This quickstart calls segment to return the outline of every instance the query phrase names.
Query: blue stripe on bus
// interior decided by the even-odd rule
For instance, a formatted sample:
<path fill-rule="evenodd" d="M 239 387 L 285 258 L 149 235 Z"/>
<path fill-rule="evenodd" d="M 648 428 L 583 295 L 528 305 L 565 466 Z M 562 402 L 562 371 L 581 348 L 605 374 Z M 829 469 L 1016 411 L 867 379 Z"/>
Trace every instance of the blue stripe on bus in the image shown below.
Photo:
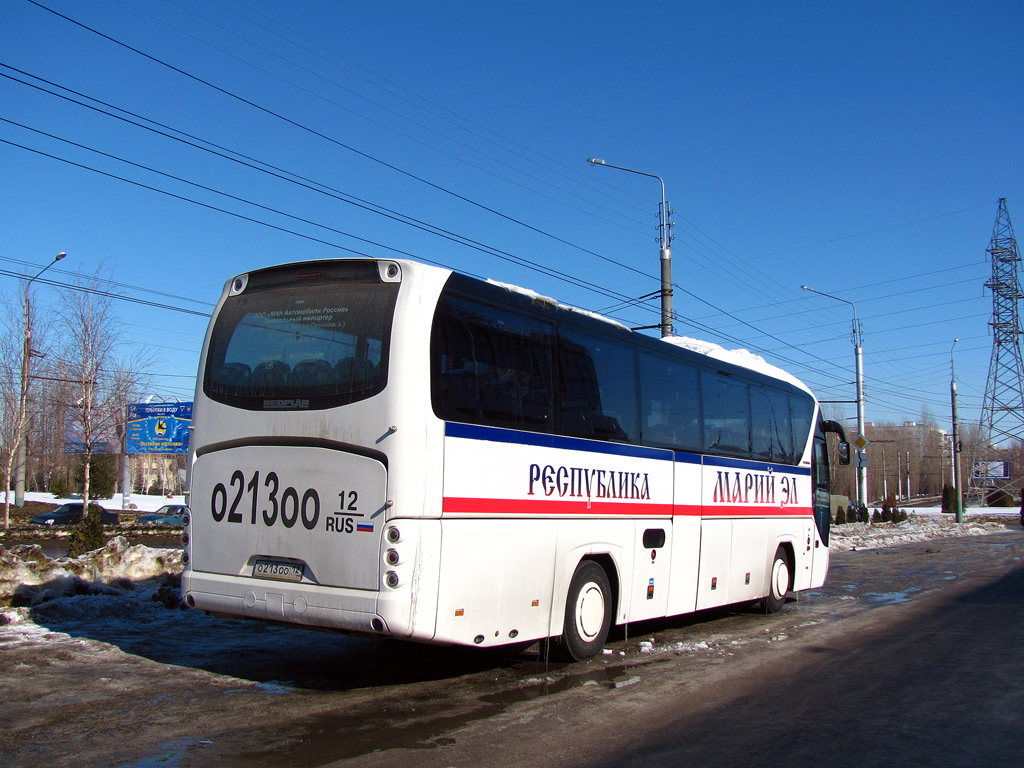
<path fill-rule="evenodd" d="M 774 463 L 705 455 L 694 453 L 571 437 L 521 431 L 489 426 L 473 425 L 455 422 L 445 422 L 445 433 L 448 437 L 541 447 L 545 447 L 648 459 L 674 461 L 678 463 L 699 464 L 737 469 L 763 471 L 767 469 L 799 475 L 810 475 L 810 468 Z"/>
<path fill-rule="evenodd" d="M 647 459 L 671 461 L 679 456 L 671 450 L 561 436 L 452 422 L 445 422 L 445 433 L 447 437 L 452 437 L 540 447 L 545 447 Z M 694 457 L 697 463 L 700 457 Z"/>

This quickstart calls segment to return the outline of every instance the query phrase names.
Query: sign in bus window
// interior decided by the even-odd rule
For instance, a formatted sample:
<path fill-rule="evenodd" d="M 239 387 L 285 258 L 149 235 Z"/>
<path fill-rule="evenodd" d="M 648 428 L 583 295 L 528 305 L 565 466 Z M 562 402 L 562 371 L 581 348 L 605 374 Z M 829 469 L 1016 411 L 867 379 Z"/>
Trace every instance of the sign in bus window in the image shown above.
<path fill-rule="evenodd" d="M 253 289 L 227 299 L 214 327 L 204 386 L 207 395 L 234 404 L 265 409 L 289 407 L 328 407 L 364 397 L 382 389 L 386 380 L 386 351 L 394 302 L 395 286 L 339 283 L 334 285 L 297 285 L 266 290 Z"/>

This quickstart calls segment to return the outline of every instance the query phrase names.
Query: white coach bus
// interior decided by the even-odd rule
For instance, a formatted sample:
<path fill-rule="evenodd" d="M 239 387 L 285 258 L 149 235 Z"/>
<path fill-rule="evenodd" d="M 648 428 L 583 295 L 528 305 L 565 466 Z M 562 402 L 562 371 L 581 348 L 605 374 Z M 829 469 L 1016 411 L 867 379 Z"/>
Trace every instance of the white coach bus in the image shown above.
<path fill-rule="evenodd" d="M 276 266 L 239 275 L 227 282 L 204 342 L 194 406 L 191 446 L 191 516 L 186 526 L 183 595 L 188 605 L 213 614 L 439 643 L 486 647 L 552 638 L 562 657 L 585 659 L 599 653 L 612 625 L 692 612 L 720 605 L 761 600 L 767 611 L 779 610 L 789 593 L 822 585 L 828 568 L 829 474 L 825 432 L 842 428 L 822 420 L 815 397 L 798 380 L 755 356 L 652 338 L 521 289 L 478 280 L 413 261 L 331 260 Z"/>

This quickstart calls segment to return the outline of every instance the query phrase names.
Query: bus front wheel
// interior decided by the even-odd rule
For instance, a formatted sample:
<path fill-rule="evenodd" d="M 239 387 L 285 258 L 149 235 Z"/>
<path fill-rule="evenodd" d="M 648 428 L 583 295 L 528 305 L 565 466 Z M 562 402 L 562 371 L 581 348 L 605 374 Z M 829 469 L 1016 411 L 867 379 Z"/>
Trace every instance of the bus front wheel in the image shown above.
<path fill-rule="evenodd" d="M 787 552 L 783 547 L 779 547 L 776 551 L 769 575 L 769 590 L 763 602 L 766 613 L 775 613 L 781 610 L 788 594 L 791 581 L 791 569 Z"/>
<path fill-rule="evenodd" d="M 563 634 L 558 643 L 558 655 L 567 660 L 582 661 L 596 656 L 602 649 L 611 627 L 613 606 L 610 581 L 604 569 L 597 562 L 586 560 L 579 564 L 571 580 L 567 596 Z"/>

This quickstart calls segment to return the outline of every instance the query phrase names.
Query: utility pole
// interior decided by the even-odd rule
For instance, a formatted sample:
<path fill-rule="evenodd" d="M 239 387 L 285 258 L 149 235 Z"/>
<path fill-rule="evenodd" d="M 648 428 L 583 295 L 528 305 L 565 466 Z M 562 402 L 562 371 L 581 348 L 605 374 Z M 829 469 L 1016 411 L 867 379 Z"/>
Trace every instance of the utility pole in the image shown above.
<path fill-rule="evenodd" d="M 25 283 L 23 299 L 23 354 L 18 418 L 20 429 L 20 435 L 16 446 L 17 454 L 15 469 L 15 505 L 22 508 L 25 503 L 24 497 L 26 488 L 27 450 L 27 407 L 31 362 L 31 315 L 30 292 L 31 284 L 55 263 L 66 257 L 66 252 L 59 252 L 56 256 Z"/>
<path fill-rule="evenodd" d="M 912 495 L 911 488 L 911 474 L 910 453 L 909 448 L 906 451 L 906 466 L 907 470 L 906 495 L 906 499 L 909 503 Z"/>
<path fill-rule="evenodd" d="M 854 302 L 816 290 L 804 284 L 801 289 L 851 305 L 853 309 L 853 323 L 852 327 L 855 352 L 857 423 L 858 427 L 858 434 L 853 442 L 857 449 L 856 462 L 857 496 L 858 506 L 867 507 L 868 499 L 867 448 L 868 442 L 865 433 L 865 409 L 862 342 L 862 329 Z"/>
<path fill-rule="evenodd" d="M 952 416 L 952 454 L 953 458 L 952 471 L 952 482 L 956 499 L 956 523 L 963 523 L 963 502 L 961 481 L 960 452 L 957 388 L 955 372 L 954 351 L 955 346 L 959 339 L 955 337 L 951 350 L 951 394 Z"/>
<path fill-rule="evenodd" d="M 659 243 L 661 314 L 660 332 L 662 338 L 674 336 L 672 320 L 673 311 L 672 306 L 672 299 L 673 291 L 671 273 L 671 253 L 670 248 L 673 237 L 671 233 L 672 224 L 668 204 L 665 198 L 665 182 L 660 176 L 608 163 L 602 159 L 591 157 L 586 161 L 591 165 L 608 167 L 640 175 L 658 179 L 661 184 L 661 205 L 659 213 Z"/>

